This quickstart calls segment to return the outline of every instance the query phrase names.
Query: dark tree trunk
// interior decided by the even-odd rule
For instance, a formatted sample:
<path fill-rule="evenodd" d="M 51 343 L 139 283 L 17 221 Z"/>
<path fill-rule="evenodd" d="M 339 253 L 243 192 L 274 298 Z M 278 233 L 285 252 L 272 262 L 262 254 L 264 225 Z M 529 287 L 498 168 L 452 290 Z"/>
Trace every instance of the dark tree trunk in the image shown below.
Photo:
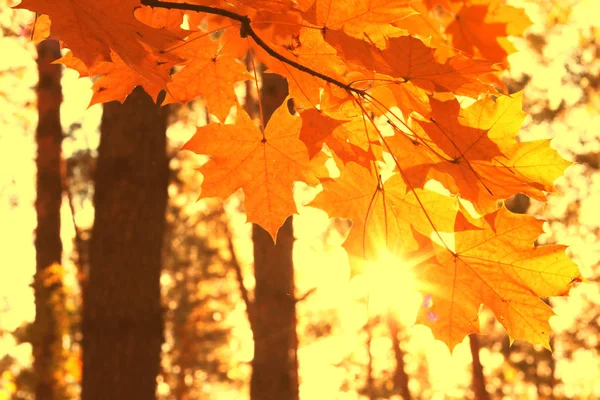
<path fill-rule="evenodd" d="M 39 122 L 36 133 L 37 153 L 36 163 L 37 169 L 37 195 L 35 205 L 37 216 L 37 225 L 35 237 L 36 259 L 35 299 L 36 315 L 34 323 L 35 334 L 33 339 L 34 369 L 37 379 L 35 390 L 36 398 L 42 400 L 51 400 L 57 398 L 60 383 L 56 371 L 62 351 L 62 341 L 59 335 L 56 311 L 52 300 L 53 294 L 61 291 L 61 282 L 48 283 L 45 277 L 52 273 L 49 269 L 54 263 L 61 264 L 62 246 L 60 235 L 60 213 L 62 189 L 61 172 L 61 156 L 62 132 L 60 120 L 60 106 L 62 101 L 61 76 L 61 65 L 50 64 L 60 56 L 59 42 L 52 40 L 46 40 L 37 45 L 39 81 L 37 88 Z"/>
<path fill-rule="evenodd" d="M 84 293 L 82 330 L 83 334 L 82 350 L 83 354 L 82 400 L 155 400 L 156 379 L 160 368 L 160 355 L 163 333 L 160 294 L 161 251 L 165 226 L 165 214 L 167 202 L 168 168 L 166 149 L 167 111 L 155 105 L 147 94 L 138 86 L 122 105 L 115 102 L 105 104 L 101 127 L 101 138 L 98 154 L 94 200 L 95 206 L 95 218 L 90 247 L 90 272 Z"/>
<path fill-rule="evenodd" d="M 485 381 L 485 377 L 483 372 L 483 368 L 479 356 L 480 346 L 478 338 L 475 334 L 469 335 L 470 346 L 472 357 L 472 373 L 473 377 L 472 379 L 474 395 L 476 400 L 490 400 L 490 396 L 486 389 Z"/>
<path fill-rule="evenodd" d="M 257 225 L 253 225 L 254 256 L 254 265 L 256 282 L 253 309 L 254 358 L 252 362 L 251 400 L 298 400 L 297 353 L 297 345 L 294 276 L 292 254 L 294 239 L 292 227 L 292 220 L 290 216 L 279 230 L 276 245 L 266 231 Z M 264 74 L 261 95 L 265 123 L 287 96 L 287 85 L 284 79 L 272 74 Z"/>
<path fill-rule="evenodd" d="M 400 333 L 400 327 L 396 319 L 391 312 L 389 313 L 387 319 L 388 327 L 392 341 L 392 344 L 394 352 L 394 356 L 396 363 L 396 367 L 394 373 L 394 388 L 396 392 L 401 395 L 404 400 L 411 400 L 411 395 L 408 384 L 409 378 L 405 368 L 404 353 L 402 349 L 399 337 Z"/>

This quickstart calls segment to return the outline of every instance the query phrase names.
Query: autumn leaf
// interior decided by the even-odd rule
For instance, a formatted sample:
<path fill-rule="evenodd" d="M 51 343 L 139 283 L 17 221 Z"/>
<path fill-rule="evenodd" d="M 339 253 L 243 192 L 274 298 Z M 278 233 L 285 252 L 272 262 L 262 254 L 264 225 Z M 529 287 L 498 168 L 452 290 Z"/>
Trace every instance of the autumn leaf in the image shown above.
<path fill-rule="evenodd" d="M 565 254 L 565 246 L 551 245 L 534 247 L 533 243 L 542 232 L 543 221 L 521 214 L 514 214 L 502 208 L 482 218 L 481 224 L 483 229 L 455 232 L 455 246 L 451 249 L 432 243 L 432 256 L 414 269 L 418 279 L 426 284 L 424 288 L 425 301 L 419 315 L 419 322 L 431 327 L 435 337 L 445 342 L 452 350 L 467 334 L 479 332 L 478 315 L 481 303 L 491 309 L 512 339 L 525 339 L 534 344 L 539 344 L 549 349 L 550 326 L 548 320 L 553 314 L 552 309 L 541 298 L 564 295 L 568 292 L 573 282 L 580 281 L 581 277 L 577 267 Z"/>
<path fill-rule="evenodd" d="M 472 96 L 476 93 L 494 92 L 492 88 L 478 78 L 497 70 L 491 62 L 474 60 L 458 56 L 449 59 L 443 63 L 438 62 L 435 57 L 435 51 L 420 40 L 412 37 L 390 38 L 388 46 L 382 53 L 383 64 L 378 68 L 378 72 L 402 79 L 406 82 L 411 82 L 415 85 L 430 93 L 434 91 L 446 91 L 461 95 Z"/>
<path fill-rule="evenodd" d="M 102 62 L 90 69 L 81 60 L 76 57 L 69 50 L 65 55 L 53 62 L 62 64 L 69 68 L 76 70 L 83 77 L 92 75 L 98 77 L 94 82 L 92 88 L 93 94 L 89 106 L 96 104 L 117 101 L 123 103 L 129 94 L 138 86 L 142 86 L 147 93 L 156 101 L 157 98 L 162 88 L 143 77 L 127 66 L 115 52 L 111 53 L 112 62 Z M 164 68 L 170 68 L 166 64 Z"/>
<path fill-rule="evenodd" d="M 112 53 L 112 62 L 103 62 L 91 69 L 91 75 L 101 75 L 94 83 L 92 88 L 93 94 L 89 106 L 100 103 L 112 101 L 118 101 L 123 103 L 129 94 L 138 86 L 142 86 L 147 93 L 156 101 L 159 93 L 162 89 L 160 86 L 153 83 L 127 66 L 116 53 Z M 168 64 L 163 67 L 169 69 Z"/>
<path fill-rule="evenodd" d="M 487 97 L 464 109 L 460 109 L 456 101 L 441 102 L 432 100 L 433 112 L 429 122 L 415 121 L 423 130 L 422 135 L 426 140 L 421 139 L 428 146 L 421 146 L 421 150 L 428 153 L 427 157 L 422 159 L 423 163 L 407 166 L 406 173 L 410 177 L 412 184 L 421 187 L 429 179 L 435 179 L 443 184 L 450 191 L 470 201 L 483 213 L 496 209 L 496 200 L 508 197 L 517 193 L 523 193 L 541 200 L 545 199 L 545 192 L 555 191 L 552 183 L 571 163 L 565 160 L 549 146 L 549 141 L 517 143 L 516 136 L 525 115 L 522 110 L 522 94 L 516 94 L 511 97 L 504 97 L 494 102 Z M 427 158 L 433 162 L 427 166 Z M 543 183 L 538 180 L 543 177 Z"/>
<path fill-rule="evenodd" d="M 416 13 L 410 6 L 410 0 L 396 0 L 392 1 L 386 0 L 347 1 L 329 0 L 315 0 L 311 9 L 304 14 L 304 18 L 324 30 L 342 30 L 347 35 L 361 39 L 367 37 L 384 48 L 385 37 L 395 36 L 404 32 L 390 24 L 393 22 Z"/>
<path fill-rule="evenodd" d="M 461 109 L 457 100 L 440 102 L 432 98 L 432 114 L 428 122 L 421 121 L 417 120 L 417 122 L 424 130 L 428 136 L 441 152 L 447 156 L 449 161 L 453 163 L 463 160 L 467 163 L 471 161 L 480 160 L 489 160 L 497 156 L 503 155 L 498 144 L 491 140 L 489 136 L 489 131 L 486 127 L 472 126 L 461 123 L 463 119 L 463 114 L 470 112 Z M 517 132 L 513 129 L 513 135 Z"/>
<path fill-rule="evenodd" d="M 323 189 L 309 205 L 325 210 L 330 217 L 340 217 L 349 219 L 354 223 L 344 246 L 350 254 L 369 260 L 377 259 L 384 250 L 391 254 L 396 254 L 417 249 L 417 244 L 411 233 L 411 227 L 422 234 L 428 235 L 436 231 L 452 231 L 457 209 L 455 199 L 433 192 L 422 190 L 409 191 L 397 173 L 383 183 L 375 170 L 370 170 L 351 162 L 341 169 L 340 178 L 323 182 Z"/>
<path fill-rule="evenodd" d="M 293 181 L 305 181 L 314 182 L 314 176 L 308 164 L 308 154 L 305 146 L 298 138 L 301 125 L 301 118 L 289 114 L 286 102 L 272 115 L 263 135 L 243 109 L 238 107 L 236 122 L 230 125 L 216 123 L 198 128 L 195 134 L 182 148 L 196 153 L 211 156 L 210 160 L 199 169 L 204 176 L 201 198 L 218 197 L 225 199 L 241 188 L 245 195 L 245 205 L 248 221 L 259 224 L 269 232 L 274 240 L 280 227 L 288 216 L 297 212 L 292 190 Z"/>
<path fill-rule="evenodd" d="M 443 33 L 442 22 L 430 15 L 426 5 L 418 2 L 415 2 L 410 5 L 417 13 L 395 21 L 392 24 L 397 27 L 404 29 L 412 35 L 424 41 L 427 40 L 431 46 L 442 50 L 447 41 Z"/>
<path fill-rule="evenodd" d="M 426 91 L 419 88 L 409 81 L 407 82 L 390 81 L 385 75 L 375 75 L 376 82 L 373 87 L 369 91 L 370 96 L 377 100 L 377 105 L 383 106 L 383 111 L 388 110 L 396 106 L 401 110 L 405 118 L 408 118 L 413 112 L 425 118 L 429 117 L 431 112 L 431 106 L 429 102 L 429 96 Z M 384 113 L 379 109 L 377 114 Z"/>
<path fill-rule="evenodd" d="M 89 76 L 89 70 L 85 64 L 81 60 L 74 56 L 72 52 L 68 51 L 65 55 L 58 59 L 53 62 L 55 64 L 62 64 L 66 67 L 74 70 L 78 72 L 80 77 L 85 77 Z"/>
<path fill-rule="evenodd" d="M 111 50 L 115 51 L 127 65 L 144 77 L 164 84 L 168 79 L 168 73 L 158 67 L 167 63 L 173 65 L 178 61 L 175 57 L 162 55 L 148 50 L 163 48 L 182 39 L 184 35 L 181 31 L 165 30 L 152 28 L 137 20 L 134 15 L 135 9 L 140 7 L 139 0 L 110 0 L 106 1 L 82 0 L 51 1 L 47 0 L 23 0 L 17 7 L 31 10 L 49 16 L 52 22 L 51 33 L 67 44 L 69 49 L 90 68 L 96 66 L 101 62 L 111 60 Z"/>
<path fill-rule="evenodd" d="M 460 56 L 455 56 L 442 63 L 437 60 L 435 50 L 416 38 L 409 36 L 388 39 L 384 51 L 363 41 L 345 37 L 335 32 L 328 35 L 328 40 L 346 61 L 351 69 L 363 72 L 365 76 L 364 80 L 373 80 L 369 93 L 375 103 L 388 109 L 394 106 L 398 106 L 406 117 L 414 112 L 428 118 L 431 109 L 428 96 L 438 92 L 448 92 L 458 95 L 476 97 L 483 92 L 496 93 L 495 88 L 487 82 L 489 74 L 493 74 L 499 69 L 491 62 L 480 60 L 473 60 Z"/>
<path fill-rule="evenodd" d="M 301 29 L 297 35 L 291 36 L 277 47 L 279 53 L 288 58 L 306 67 L 330 76 L 334 76 L 339 79 L 346 73 L 348 68 L 343 60 L 338 57 L 336 50 L 324 40 L 321 32 L 313 29 Z M 320 102 L 321 90 L 324 84 L 323 80 L 304 71 L 299 70 L 271 57 L 261 49 L 254 47 L 257 57 L 268 67 L 266 73 L 276 73 L 287 78 L 290 95 L 299 108 L 315 108 Z"/>
<path fill-rule="evenodd" d="M 41 41 L 50 37 L 50 29 L 51 21 L 47 15 L 42 14 L 38 16 L 37 14 L 32 26 L 31 40 L 36 43 L 41 42 Z"/>
<path fill-rule="evenodd" d="M 367 168 L 370 162 L 376 160 L 371 148 L 372 144 L 378 140 L 377 132 L 372 129 L 370 122 L 366 121 L 362 116 L 348 120 L 342 120 L 331 118 L 321 111 L 314 109 L 310 109 L 301 113 L 302 123 L 300 138 L 307 147 L 311 158 L 320 151 L 324 142 L 343 162 L 355 162 Z"/>
<path fill-rule="evenodd" d="M 209 112 L 215 115 L 220 121 L 224 121 L 230 111 L 237 103 L 233 86 L 235 82 L 253 79 L 246 69 L 244 65 L 226 52 L 219 48 L 218 43 L 210 39 L 209 35 L 199 31 L 191 37 L 185 46 L 174 49 L 173 53 L 187 60 L 185 67 L 175 73 L 168 85 L 169 94 L 166 98 L 165 104 L 176 102 L 185 103 L 201 96 L 206 100 Z"/>
<path fill-rule="evenodd" d="M 521 35 L 531 22 L 523 10 L 504 4 L 500 0 L 486 1 L 480 1 L 462 5 L 455 15 L 454 21 L 447 26 L 446 32 L 451 38 L 452 46 L 463 51 L 467 54 L 495 61 L 502 62 L 506 60 L 507 55 L 515 51 L 514 46 L 505 38 L 510 35 Z"/>

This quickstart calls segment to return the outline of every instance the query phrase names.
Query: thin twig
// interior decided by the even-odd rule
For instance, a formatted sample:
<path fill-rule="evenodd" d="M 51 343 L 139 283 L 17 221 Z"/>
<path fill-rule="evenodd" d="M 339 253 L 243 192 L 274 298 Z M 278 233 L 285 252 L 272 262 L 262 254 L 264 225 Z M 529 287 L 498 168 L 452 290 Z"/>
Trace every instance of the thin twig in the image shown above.
<path fill-rule="evenodd" d="M 317 289 L 315 286 L 307 291 L 301 296 L 295 299 L 295 303 L 297 303 L 303 301 L 316 291 Z"/>
<path fill-rule="evenodd" d="M 73 194 L 71 190 L 70 179 L 72 175 L 67 165 L 67 161 L 63 159 L 64 167 L 62 173 L 62 191 L 66 194 L 71 215 L 71 218 L 74 230 L 75 237 L 74 238 L 74 248 L 77 255 L 77 259 L 74 263 L 77 271 L 77 279 L 81 289 L 83 292 L 87 279 L 87 275 L 86 271 L 87 263 L 87 255 L 81 231 L 76 221 L 76 214 Z"/>
<path fill-rule="evenodd" d="M 233 244 L 232 235 L 226 223 L 225 226 L 225 234 L 227 238 L 228 248 L 230 252 L 231 258 L 230 263 L 233 268 L 235 272 L 242 299 L 244 301 L 249 322 L 253 332 L 254 332 L 254 319 L 253 304 L 249 297 L 248 289 L 245 286 L 241 266 L 237 258 L 234 246 Z"/>

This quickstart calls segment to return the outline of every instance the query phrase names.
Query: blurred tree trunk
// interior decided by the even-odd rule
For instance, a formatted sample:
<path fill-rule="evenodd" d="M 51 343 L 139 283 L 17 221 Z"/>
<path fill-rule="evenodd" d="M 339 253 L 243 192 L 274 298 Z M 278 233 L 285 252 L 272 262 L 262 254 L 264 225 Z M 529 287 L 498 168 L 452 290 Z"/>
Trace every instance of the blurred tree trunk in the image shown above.
<path fill-rule="evenodd" d="M 61 65 L 50 64 L 61 56 L 59 43 L 54 40 L 46 40 L 37 45 L 39 82 L 37 88 L 38 110 L 39 120 L 36 132 L 37 154 L 36 160 L 37 174 L 37 194 L 35 205 L 37 216 L 37 225 L 35 237 L 36 258 L 35 301 L 36 315 L 34 323 L 33 351 L 34 357 L 33 367 L 37 378 L 35 389 L 36 398 L 40 400 L 50 400 L 58 398 L 60 385 L 59 379 L 60 375 L 55 373 L 62 353 L 62 340 L 59 336 L 59 325 L 52 295 L 61 291 L 62 282 L 56 282 L 43 278 L 52 274 L 51 266 L 61 263 L 62 247 L 60 236 L 60 212 L 62 192 L 61 167 L 61 148 L 63 135 L 60 120 L 60 108 L 62 100 L 61 75 Z"/>
<path fill-rule="evenodd" d="M 255 288 L 252 323 L 254 339 L 254 358 L 252 362 L 253 369 L 250 388 L 251 400 L 297 400 L 299 395 L 298 391 L 297 360 L 297 344 L 294 275 L 292 257 L 294 240 L 291 216 L 279 230 L 276 245 L 265 230 L 257 225 L 253 225 Z M 265 124 L 277 107 L 282 104 L 288 93 L 287 84 L 283 78 L 273 74 L 264 74 L 261 98 Z"/>
<path fill-rule="evenodd" d="M 556 362 L 554 353 L 550 353 L 549 366 L 550 371 L 549 382 L 549 400 L 555 400 L 556 374 Z M 550 337 L 550 347 L 554 350 L 554 337 Z"/>
<path fill-rule="evenodd" d="M 469 335 L 470 346 L 472 357 L 472 372 L 473 376 L 472 379 L 474 395 L 476 400 L 490 400 L 490 396 L 486 389 L 485 378 L 482 365 L 480 361 L 479 353 L 480 351 L 480 345 L 478 337 L 474 334 Z"/>
<path fill-rule="evenodd" d="M 394 386 L 395 392 L 401 395 L 404 400 L 411 400 L 411 395 L 408 384 L 409 380 L 409 377 L 405 370 L 404 353 L 401 347 L 399 336 L 401 332 L 398 322 L 392 313 L 389 313 L 387 319 L 388 327 L 392 341 L 392 344 L 394 352 L 394 356 L 396 363 L 396 367 L 394 373 Z"/>
<path fill-rule="evenodd" d="M 176 311 L 183 311 L 188 315 L 182 316 L 178 319 L 179 325 L 174 328 L 173 336 L 175 344 L 178 348 L 179 353 L 177 359 L 177 365 L 179 369 L 177 376 L 175 387 L 171 387 L 171 391 L 177 400 L 190 400 L 189 392 L 191 387 L 186 381 L 186 377 L 190 372 L 200 368 L 197 362 L 198 355 L 194 348 L 194 342 L 199 339 L 194 335 L 195 327 L 195 321 L 188 322 L 195 306 L 189 301 L 191 293 L 184 291 L 187 287 L 183 285 L 183 293 L 181 297 Z M 186 281 L 192 281 L 191 277 L 185 277 Z"/>
<path fill-rule="evenodd" d="M 375 383 L 373 373 L 374 372 L 373 363 L 372 340 L 373 338 L 372 329 L 375 322 L 369 317 L 366 323 L 365 328 L 367 336 L 366 347 L 368 360 L 367 365 L 366 390 L 368 400 L 376 400 Z"/>
<path fill-rule="evenodd" d="M 546 349 L 542 351 L 547 358 L 549 369 L 549 375 L 541 377 L 538 374 L 537 364 L 531 369 L 535 375 L 535 380 L 538 397 L 542 398 L 546 397 L 550 400 L 555 399 L 556 373 L 556 364 L 553 353 L 546 353 Z M 512 212 L 520 214 L 526 214 L 530 206 L 530 200 L 526 195 L 520 194 L 516 194 L 505 201 L 506 207 Z M 554 336 L 550 340 L 550 347 L 554 349 Z M 550 299 L 544 299 L 544 302 L 550 306 L 551 306 Z M 506 351 L 505 357 L 507 360 L 510 356 L 510 352 Z M 541 388 L 547 386 L 547 392 Z M 536 356 L 536 360 L 540 361 L 540 358 Z"/>
<path fill-rule="evenodd" d="M 479 339 L 475 334 L 469 335 L 470 346 L 472 357 L 472 385 L 476 400 L 489 400 L 491 396 L 486 390 L 485 381 L 485 377 L 479 355 L 481 346 Z M 522 194 L 517 194 L 505 200 L 504 203 L 505 206 L 510 212 L 525 214 L 530 204 L 530 201 L 528 197 Z M 510 341 L 506 340 L 503 344 L 502 350 L 505 360 L 510 360 L 510 355 L 514 348 L 513 346 L 510 346 Z"/>
<path fill-rule="evenodd" d="M 82 347 L 83 355 L 82 400 L 155 400 L 156 378 L 160 369 L 160 356 L 163 333 L 160 294 L 161 252 L 165 227 L 165 214 L 167 202 L 168 168 L 166 153 L 167 111 L 156 106 L 148 95 L 138 86 L 128 97 L 124 104 L 113 102 L 105 104 L 101 125 L 101 140 L 99 145 L 94 194 L 95 217 L 90 246 L 90 270 L 83 296 Z"/>

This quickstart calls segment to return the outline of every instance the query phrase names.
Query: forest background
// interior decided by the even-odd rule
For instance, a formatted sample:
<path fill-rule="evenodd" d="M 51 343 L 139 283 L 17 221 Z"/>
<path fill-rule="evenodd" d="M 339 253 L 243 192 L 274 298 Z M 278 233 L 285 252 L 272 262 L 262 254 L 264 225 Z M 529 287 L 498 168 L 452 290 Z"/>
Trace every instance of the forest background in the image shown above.
<path fill-rule="evenodd" d="M 600 28 L 592 16 L 600 10 L 593 0 L 556 3 L 528 1 L 513 4 L 524 7 L 533 24 L 522 39 L 514 39 L 519 52 L 509 57 L 511 69 L 505 80 L 513 92 L 524 88 L 525 109 L 529 114 L 520 134 L 523 139 L 554 137 L 553 144 L 567 159 L 578 161 L 557 183 L 558 191 L 545 206 L 532 202 L 527 212 L 548 219 L 541 242 L 568 244 L 570 255 L 591 283 L 578 286 L 568 299 L 553 299 L 553 356 L 540 347 L 518 342 L 509 349 L 504 331 L 489 313 L 484 313 L 480 355 L 488 391 L 493 397 L 596 398 L 600 395 L 598 335 L 600 293 L 594 281 L 599 263 L 598 230 L 600 223 L 597 207 L 599 193 L 598 156 L 600 145 L 597 129 L 599 104 L 598 90 L 600 70 L 599 52 Z M 385 269 L 381 274 L 350 276 L 338 232 L 322 212 L 304 206 L 293 224 L 297 239 L 294 250 L 297 293 L 308 294 L 297 303 L 301 398 L 393 398 L 398 389 L 393 383 L 398 359 L 393 350 L 400 338 L 410 390 L 416 398 L 462 398 L 473 395 L 471 370 L 472 352 L 467 338 L 451 353 L 422 326 L 412 326 L 420 299 L 418 294 L 398 297 L 411 288 L 398 288 Z M 253 289 L 250 230 L 234 199 L 226 203 L 224 215 L 215 201 L 193 202 L 199 190 L 196 174 L 191 171 L 198 160 L 176 150 L 190 137 L 195 126 L 206 120 L 203 103 L 194 102 L 173 112 L 169 129 L 171 168 L 180 172 L 170 191 L 168 240 L 172 241 L 172 254 L 166 254 L 161 281 L 167 321 L 162 366 L 157 388 L 158 398 L 162 398 L 237 398 L 248 392 L 253 343 L 235 265 L 241 270 L 246 288 Z M 0 206 L 2 255 L 0 289 L 2 297 L 0 398 L 31 398 L 35 380 L 31 370 L 32 358 L 28 323 L 34 320 L 32 278 L 35 268 L 33 233 L 35 229 L 35 128 L 37 124 L 35 92 L 37 81 L 36 48 L 28 39 L 30 12 L 11 10 L 4 1 L 1 14 L 3 58 L 0 67 L 0 97 L 2 113 L 0 136 Z M 86 110 L 92 82 L 66 70 L 61 82 L 65 100 L 61 108 L 61 122 L 66 135 L 62 152 L 71 168 L 70 197 L 63 200 L 62 214 L 63 264 L 56 273 L 64 283 L 64 371 L 65 398 L 77 398 L 80 369 L 77 325 L 79 298 L 77 263 L 84 246 L 77 247 L 75 239 L 85 242 L 93 223 L 92 175 L 102 108 L 99 104 Z M 402 330 L 392 338 L 387 322 L 391 312 Z M 237 264 L 231 261 L 230 242 L 237 253 Z M 245 86 L 241 85 L 237 94 L 243 98 Z"/>

